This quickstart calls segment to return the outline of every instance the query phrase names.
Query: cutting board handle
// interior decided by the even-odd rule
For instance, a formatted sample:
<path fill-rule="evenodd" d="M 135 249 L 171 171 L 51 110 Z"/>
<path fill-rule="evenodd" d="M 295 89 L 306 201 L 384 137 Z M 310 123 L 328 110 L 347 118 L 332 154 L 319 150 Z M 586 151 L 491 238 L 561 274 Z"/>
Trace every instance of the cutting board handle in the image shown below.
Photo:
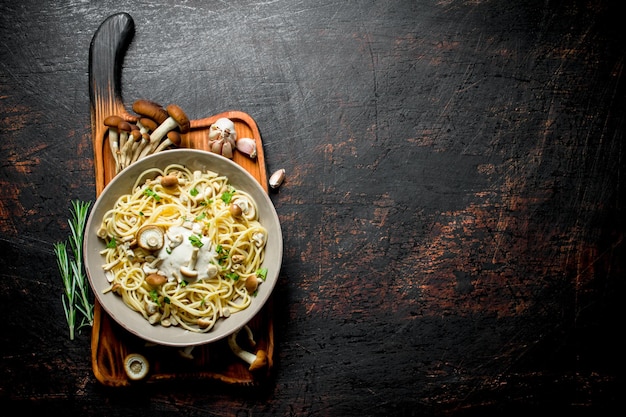
<path fill-rule="evenodd" d="M 93 138 L 96 191 L 98 196 L 104 187 L 106 179 L 104 171 L 103 148 L 105 139 L 106 127 L 103 123 L 104 119 L 111 115 L 128 115 L 123 103 L 121 88 L 121 72 L 123 59 L 134 33 L 134 21 L 128 13 L 119 13 L 110 16 L 102 23 L 95 33 L 90 44 L 89 57 L 89 81 L 91 121 Z"/>
<path fill-rule="evenodd" d="M 121 88 L 121 72 L 122 62 L 128 46 L 134 34 L 134 21 L 128 13 L 119 13 L 110 16 L 103 22 L 95 33 L 90 44 L 89 59 L 89 76 L 90 98 L 92 106 L 99 101 L 122 103 Z"/>

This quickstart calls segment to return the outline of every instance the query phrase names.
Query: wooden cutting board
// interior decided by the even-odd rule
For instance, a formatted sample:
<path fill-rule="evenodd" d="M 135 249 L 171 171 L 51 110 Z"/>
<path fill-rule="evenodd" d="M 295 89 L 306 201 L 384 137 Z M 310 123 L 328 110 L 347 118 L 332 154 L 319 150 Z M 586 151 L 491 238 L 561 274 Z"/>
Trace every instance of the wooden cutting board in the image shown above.
<path fill-rule="evenodd" d="M 248 323 L 254 335 L 258 349 L 264 349 L 268 355 L 268 366 L 261 371 L 250 372 L 247 365 L 231 352 L 225 339 L 216 342 L 195 347 L 191 352 L 192 359 L 183 356 L 177 347 L 153 346 L 123 329 L 95 302 L 94 321 L 91 344 L 93 373 L 102 384 L 110 386 L 128 386 L 134 383 L 127 376 L 123 366 L 123 360 L 129 353 L 139 353 L 145 356 L 150 364 L 150 373 L 141 383 L 151 383 L 164 380 L 191 379 L 220 381 L 228 384 L 257 385 L 265 381 L 272 371 L 274 346 L 272 307 L 274 297 L 270 297 L 263 309 Z M 96 193 L 98 197 L 108 182 L 115 176 L 114 163 L 107 140 L 107 128 L 102 121 L 110 115 L 118 115 L 132 122 L 137 116 L 128 112 L 121 98 L 121 62 L 134 33 L 134 23 L 131 16 L 125 13 L 119 13 L 111 16 L 104 21 L 94 35 L 90 46 L 89 71 L 92 135 L 93 139 Z M 236 151 L 233 160 L 253 175 L 264 189 L 268 191 L 266 168 L 262 143 L 258 128 L 253 118 L 244 112 L 228 111 L 201 119 L 191 120 L 191 131 L 183 137 L 181 147 L 208 150 L 207 136 L 210 125 L 220 117 L 227 117 L 233 121 L 239 137 L 253 137 L 257 144 L 257 158 L 251 159 Z"/>

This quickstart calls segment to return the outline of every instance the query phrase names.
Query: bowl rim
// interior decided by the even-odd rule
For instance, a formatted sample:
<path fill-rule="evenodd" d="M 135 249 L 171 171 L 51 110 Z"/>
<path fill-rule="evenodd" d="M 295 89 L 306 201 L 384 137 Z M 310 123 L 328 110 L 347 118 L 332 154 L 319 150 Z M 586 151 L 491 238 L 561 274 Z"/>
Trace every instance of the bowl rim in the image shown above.
<path fill-rule="evenodd" d="M 251 173 L 230 159 L 208 151 L 186 148 L 169 150 L 145 157 L 131 165 L 116 175 L 104 188 L 91 208 L 84 230 L 83 253 L 83 263 L 91 290 L 102 308 L 110 317 L 124 329 L 144 340 L 160 345 L 182 347 L 201 345 L 218 341 L 234 333 L 250 322 L 262 309 L 270 297 L 276 285 L 282 264 L 283 250 L 282 230 L 277 213 L 268 193 Z M 158 325 L 152 325 L 140 314 L 127 307 L 119 296 L 111 293 L 103 294 L 102 290 L 109 286 L 102 269 L 103 259 L 100 252 L 105 246 L 104 241 L 97 236 L 96 232 L 100 225 L 103 214 L 110 209 L 120 195 L 127 194 L 141 173 L 150 168 L 162 168 L 175 163 L 195 169 L 209 170 L 228 177 L 230 183 L 237 188 L 245 182 L 245 186 L 239 188 L 251 194 L 257 203 L 261 224 L 275 233 L 269 233 L 263 266 L 268 266 L 268 274 L 250 305 L 245 309 L 217 322 L 212 330 L 202 333 L 193 332 L 177 327 L 166 328 Z M 269 248 L 275 256 L 267 257 Z"/>

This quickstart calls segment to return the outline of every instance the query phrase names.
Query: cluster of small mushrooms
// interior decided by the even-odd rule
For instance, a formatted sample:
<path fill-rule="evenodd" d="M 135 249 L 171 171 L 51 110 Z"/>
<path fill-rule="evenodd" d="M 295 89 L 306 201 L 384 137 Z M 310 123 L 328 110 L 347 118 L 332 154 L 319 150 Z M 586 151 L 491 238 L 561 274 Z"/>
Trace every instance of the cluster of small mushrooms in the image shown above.
<path fill-rule="evenodd" d="M 188 133 L 190 129 L 190 120 L 182 108 L 175 104 L 171 104 L 164 108 L 159 104 L 149 100 L 140 99 L 133 102 L 132 109 L 135 114 L 129 117 L 123 117 L 119 115 L 110 115 L 102 122 L 107 126 L 109 146 L 114 159 L 116 174 L 140 159 L 167 149 L 180 146 L 182 136 Z M 239 151 L 254 159 L 257 155 L 256 141 L 252 138 L 238 138 L 233 121 L 227 118 L 219 118 L 209 128 L 208 141 L 209 149 L 232 160 L 235 150 Z"/>

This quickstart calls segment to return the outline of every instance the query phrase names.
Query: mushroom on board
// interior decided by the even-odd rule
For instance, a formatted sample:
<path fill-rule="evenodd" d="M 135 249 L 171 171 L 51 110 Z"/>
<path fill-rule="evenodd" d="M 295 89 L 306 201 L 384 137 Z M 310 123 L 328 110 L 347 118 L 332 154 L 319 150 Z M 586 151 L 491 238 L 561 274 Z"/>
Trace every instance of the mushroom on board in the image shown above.
<path fill-rule="evenodd" d="M 183 134 L 188 132 L 190 128 L 190 122 L 188 117 L 184 111 L 177 104 L 169 104 L 166 109 L 168 115 L 167 119 L 160 124 L 150 135 L 151 140 L 148 148 L 143 150 L 139 157 L 139 160 L 150 153 L 154 152 L 162 138 L 170 131 L 177 129 Z"/>
<path fill-rule="evenodd" d="M 126 144 L 129 136 L 132 130 L 131 124 L 125 120 L 121 120 L 117 126 L 119 138 L 118 137 L 119 166 L 120 170 L 126 167 L 127 163 L 126 157 L 124 151 L 127 151 Z"/>
<path fill-rule="evenodd" d="M 157 122 L 152 119 L 148 117 L 140 117 L 136 124 L 140 131 L 142 135 L 141 141 L 137 147 L 133 149 L 133 151 L 130 163 L 136 162 L 140 154 L 150 141 L 150 133 L 155 130 L 158 126 Z"/>
<path fill-rule="evenodd" d="M 112 115 L 107 117 L 103 120 L 104 125 L 108 127 L 108 137 L 110 149 L 115 162 L 116 172 L 120 171 L 119 170 L 119 132 L 118 127 L 119 123 L 123 121 L 121 117 L 116 115 Z"/>
<path fill-rule="evenodd" d="M 167 137 L 157 146 L 153 153 L 159 152 L 165 149 L 170 146 L 179 146 L 181 142 L 182 138 L 180 133 L 174 130 L 172 130 L 167 133 Z"/>
<path fill-rule="evenodd" d="M 139 115 L 144 117 L 149 118 L 155 121 L 157 125 L 162 123 L 167 119 L 168 115 L 165 109 L 160 105 L 152 101 L 143 99 L 139 99 L 134 102 L 132 107 L 133 111 Z"/>
<path fill-rule="evenodd" d="M 240 330 L 237 330 L 228 337 L 228 344 L 231 350 L 235 355 L 249 364 L 249 370 L 254 371 L 259 370 L 267 366 L 268 363 L 267 358 L 267 353 L 263 350 L 260 349 L 254 354 L 245 350 L 238 345 L 236 340 Z M 251 339 L 251 333 L 248 327 L 249 338 Z"/>

